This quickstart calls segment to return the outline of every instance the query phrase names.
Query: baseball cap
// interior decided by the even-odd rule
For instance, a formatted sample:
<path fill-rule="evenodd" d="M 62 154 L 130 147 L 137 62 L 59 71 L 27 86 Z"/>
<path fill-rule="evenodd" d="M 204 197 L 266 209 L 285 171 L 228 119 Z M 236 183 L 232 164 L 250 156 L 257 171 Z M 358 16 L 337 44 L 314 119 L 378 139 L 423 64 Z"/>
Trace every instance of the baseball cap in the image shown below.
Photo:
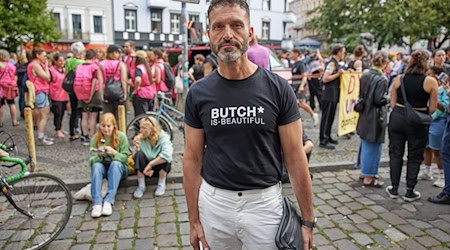
<path fill-rule="evenodd" d="M 113 45 L 109 45 L 107 51 L 107 53 L 119 52 L 122 53 L 124 52 L 122 47 L 118 45 L 114 44 Z"/>

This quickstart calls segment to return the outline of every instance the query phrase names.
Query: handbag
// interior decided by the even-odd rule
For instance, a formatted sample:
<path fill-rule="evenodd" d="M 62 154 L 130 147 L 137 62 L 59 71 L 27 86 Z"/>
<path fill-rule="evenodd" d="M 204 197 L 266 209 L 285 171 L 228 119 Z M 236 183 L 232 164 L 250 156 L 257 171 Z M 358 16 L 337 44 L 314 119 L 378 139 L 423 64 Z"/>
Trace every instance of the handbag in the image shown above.
<path fill-rule="evenodd" d="M 280 224 L 277 230 L 275 241 L 277 248 L 281 250 L 303 250 L 303 241 L 301 229 L 302 219 L 296 207 L 292 203 L 288 197 L 283 197 L 283 213 Z"/>
<path fill-rule="evenodd" d="M 407 100 L 406 93 L 404 86 L 403 75 L 400 80 L 401 86 L 402 95 L 404 100 L 404 112 L 405 110 L 406 121 L 411 124 L 420 125 L 430 125 L 432 120 L 431 115 L 430 115 L 426 113 L 415 110 L 412 106 Z"/>
<path fill-rule="evenodd" d="M 112 77 L 107 78 L 105 85 L 104 96 L 104 97 L 107 101 L 114 102 L 119 102 L 119 101 L 124 99 L 124 92 L 122 87 L 122 83 L 120 79 L 118 80 L 114 80 L 114 77 L 117 71 L 119 66 L 121 63 L 119 62 L 116 68 Z"/>
<path fill-rule="evenodd" d="M 364 111 L 365 107 L 365 100 L 364 98 L 360 98 L 354 106 L 354 111 L 359 112 L 357 113 L 362 113 Z"/>

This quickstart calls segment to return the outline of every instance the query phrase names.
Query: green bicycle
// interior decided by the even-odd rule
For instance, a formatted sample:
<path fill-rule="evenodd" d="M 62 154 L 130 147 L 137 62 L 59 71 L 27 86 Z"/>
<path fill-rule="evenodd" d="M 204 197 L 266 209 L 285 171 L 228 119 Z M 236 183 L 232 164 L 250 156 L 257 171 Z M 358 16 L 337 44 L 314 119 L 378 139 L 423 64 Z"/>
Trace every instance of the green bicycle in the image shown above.
<path fill-rule="evenodd" d="M 0 196 L 0 248 L 5 249 L 40 249 L 46 246 L 56 238 L 66 226 L 71 214 L 72 206 L 72 197 L 68 188 L 64 182 L 55 176 L 43 173 L 28 173 L 27 166 L 31 161 L 31 157 L 25 160 L 15 157 L 4 156 L 0 158 L 1 167 L 12 168 L 19 165 L 21 169 L 15 176 L 3 177 L 0 172 L 0 186 L 3 196 Z M 7 145 L 0 143 L 0 149 L 6 152 L 12 152 L 17 149 L 10 135 Z"/>

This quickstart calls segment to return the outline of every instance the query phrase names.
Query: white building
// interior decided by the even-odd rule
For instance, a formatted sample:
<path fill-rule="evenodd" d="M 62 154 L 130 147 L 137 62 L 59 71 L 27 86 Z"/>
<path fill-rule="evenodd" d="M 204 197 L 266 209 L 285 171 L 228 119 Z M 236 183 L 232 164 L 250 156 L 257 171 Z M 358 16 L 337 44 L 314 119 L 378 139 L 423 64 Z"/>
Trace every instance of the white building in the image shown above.
<path fill-rule="evenodd" d="M 113 0 L 114 22 L 114 40 L 116 44 L 124 44 L 125 41 L 132 40 L 136 42 L 137 47 L 146 49 L 153 47 L 172 47 L 175 42 L 179 40 L 181 13 L 181 2 L 170 0 Z M 250 6 L 250 12 L 251 22 L 261 43 L 265 44 L 280 45 L 284 34 L 282 18 L 284 13 L 284 1 L 266 0 L 247 0 Z M 191 36 L 191 42 L 197 42 L 204 43 L 208 41 L 206 34 L 207 24 L 207 11 L 210 0 L 200 0 L 200 4 L 187 4 L 187 11 L 189 16 L 189 20 L 194 21 L 192 28 L 196 30 L 197 37 Z"/>
<path fill-rule="evenodd" d="M 113 44 L 112 8 L 112 0 L 79 0 L 75 1 L 71 0 L 47 0 L 47 8 L 52 10 L 57 21 L 57 25 L 62 35 L 61 39 L 56 43 L 49 44 L 55 48 L 55 50 L 64 51 L 70 51 L 70 44 L 76 41 L 82 41 L 89 48 L 104 47 L 105 44 Z"/>

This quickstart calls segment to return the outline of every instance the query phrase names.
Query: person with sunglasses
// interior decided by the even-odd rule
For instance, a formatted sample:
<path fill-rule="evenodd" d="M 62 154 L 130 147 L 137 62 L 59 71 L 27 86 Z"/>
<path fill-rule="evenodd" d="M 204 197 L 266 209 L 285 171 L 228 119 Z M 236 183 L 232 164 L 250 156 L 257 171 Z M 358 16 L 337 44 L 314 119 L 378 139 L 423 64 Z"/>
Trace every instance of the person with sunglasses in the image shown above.
<path fill-rule="evenodd" d="M 133 196 L 138 199 L 142 197 L 146 189 L 145 182 L 145 176 L 152 177 L 159 177 L 158 185 L 155 191 L 155 196 L 161 196 L 165 194 L 166 178 L 171 169 L 171 165 L 173 150 L 173 146 L 169 134 L 162 130 L 155 118 L 151 117 L 146 117 L 140 121 L 140 133 L 134 138 L 133 142 L 137 149 L 137 151 L 134 156 L 135 168 L 137 174 L 138 186 Z"/>

